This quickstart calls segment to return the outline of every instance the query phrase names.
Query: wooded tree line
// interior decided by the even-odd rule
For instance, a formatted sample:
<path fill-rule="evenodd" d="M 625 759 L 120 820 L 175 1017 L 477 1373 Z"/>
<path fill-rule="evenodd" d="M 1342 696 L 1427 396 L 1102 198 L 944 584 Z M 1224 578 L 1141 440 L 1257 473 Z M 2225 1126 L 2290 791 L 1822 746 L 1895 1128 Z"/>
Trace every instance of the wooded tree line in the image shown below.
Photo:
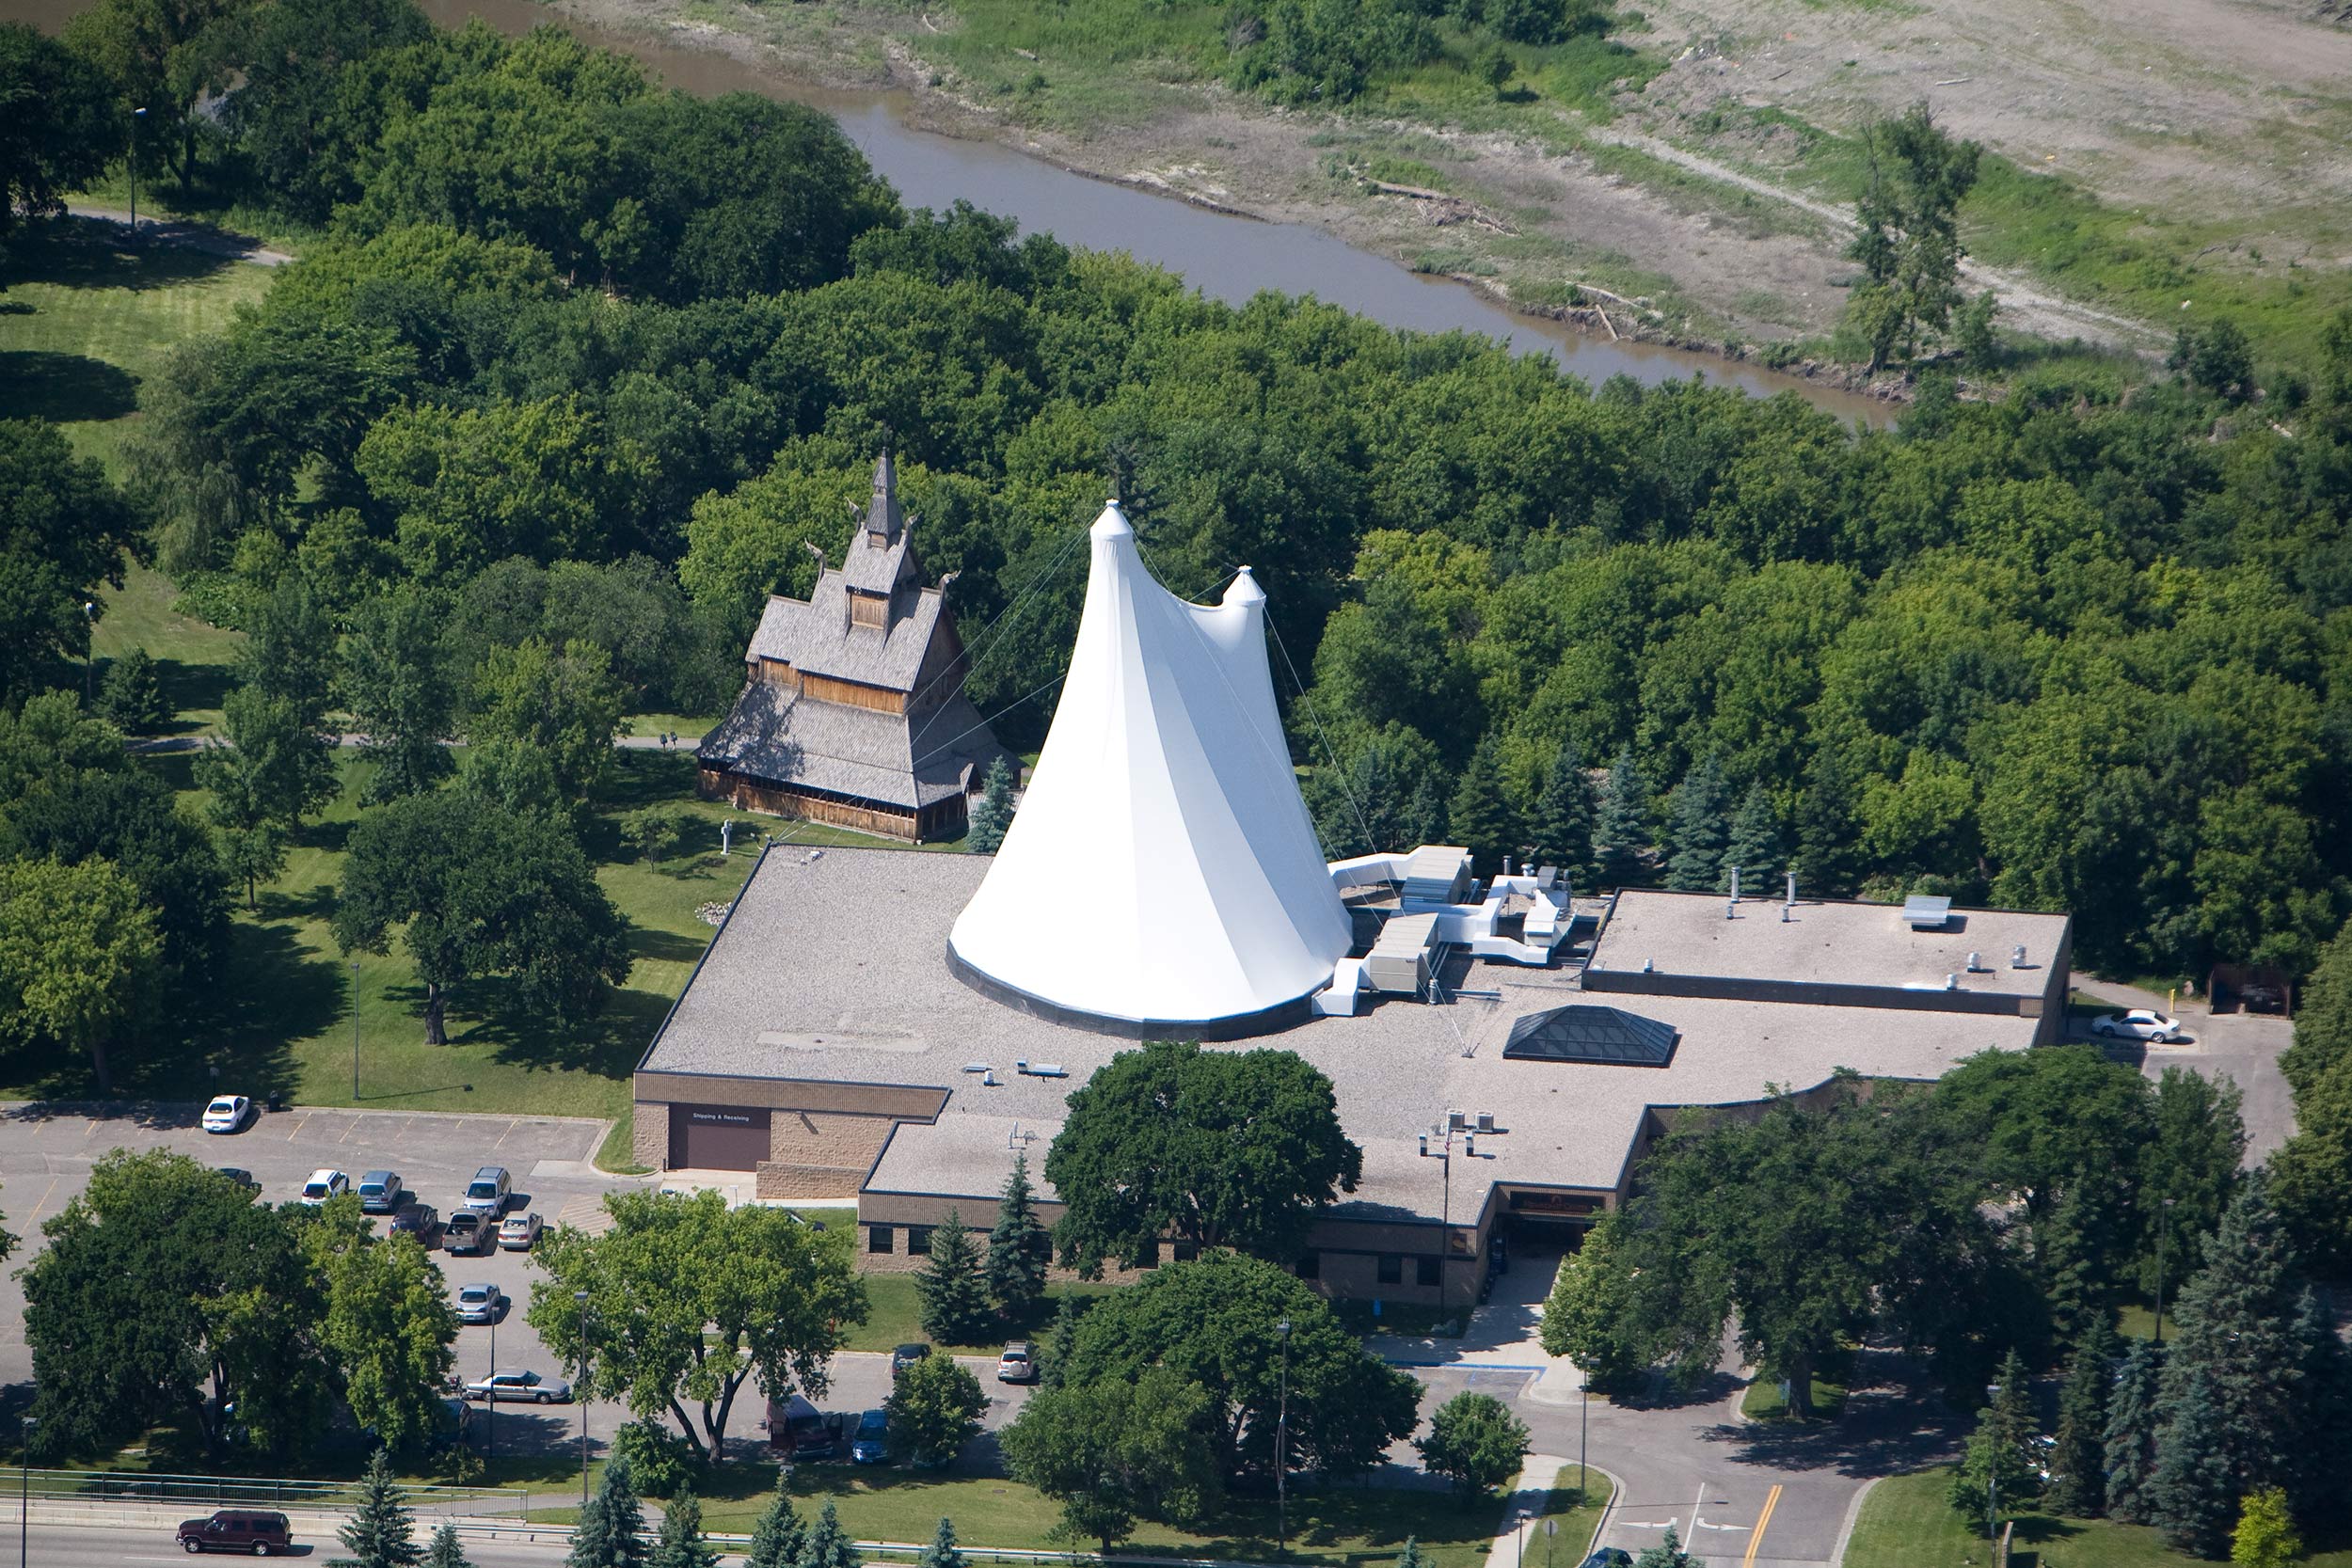
<path fill-rule="evenodd" d="M 2326 367 L 2296 405 L 2252 416 L 2196 378 L 2119 395 L 2096 372 L 2028 376 L 1999 404 L 1963 403 L 1931 381 L 1895 431 L 1856 434 L 1804 404 L 1692 384 L 1597 388 L 1474 339 L 1400 334 L 1307 300 L 1221 306 L 1126 258 L 1075 252 L 971 210 L 906 214 L 822 118 L 744 99 L 694 103 L 550 28 L 520 40 L 430 31 L 405 5 L 270 0 L 228 33 L 246 71 L 215 156 L 260 198 L 328 216 L 329 235 L 223 337 L 193 347 L 150 386 L 136 498 L 166 562 L 256 628 L 299 599 L 350 662 L 313 676 L 421 767 L 501 704 L 484 689 L 600 656 L 626 701 L 706 701 L 725 689 L 764 594 L 808 589 L 815 546 L 838 551 L 876 443 L 892 431 L 928 563 L 957 578 L 974 697 L 1016 744 L 1042 733 L 1081 595 L 1073 543 L 1109 482 L 1129 504 L 1156 571 L 1187 593 L 1249 562 L 1272 594 L 1277 667 L 1318 824 L 1333 850 L 1466 838 L 1485 855 L 1538 849 L 1607 880 L 1710 881 L 1734 859 L 1826 894 L 1929 892 L 2076 912 L 2082 961 L 2119 972 L 2199 974 L 2216 958 L 2309 967 L 2352 905 L 2346 448 L 2352 440 L 2352 322 L 2328 327 Z M 40 668 L 79 650 L 87 626 L 53 615 Z M 577 616 L 626 587 L 629 619 Z"/>

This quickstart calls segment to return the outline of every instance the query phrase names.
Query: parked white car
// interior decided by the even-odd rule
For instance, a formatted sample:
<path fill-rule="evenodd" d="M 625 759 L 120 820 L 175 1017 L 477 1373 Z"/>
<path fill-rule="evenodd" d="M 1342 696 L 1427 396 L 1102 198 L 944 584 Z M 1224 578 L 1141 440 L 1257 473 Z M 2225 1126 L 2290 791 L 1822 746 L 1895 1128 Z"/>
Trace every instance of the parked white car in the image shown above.
<path fill-rule="evenodd" d="M 2130 1038 L 2157 1043 L 2170 1043 L 2185 1037 L 2177 1021 L 2156 1010 L 2141 1008 L 2101 1018 L 2091 1025 L 2094 1033 L 2111 1037 Z"/>
<path fill-rule="evenodd" d="M 210 1101 L 201 1117 L 201 1129 L 208 1133 L 232 1133 L 240 1131 L 252 1113 L 252 1101 L 242 1095 L 217 1096 Z"/>
<path fill-rule="evenodd" d="M 301 1189 L 298 1200 L 304 1205 L 318 1206 L 332 1198 L 347 1193 L 351 1190 L 349 1176 L 340 1170 L 323 1168 L 313 1172 Z"/>

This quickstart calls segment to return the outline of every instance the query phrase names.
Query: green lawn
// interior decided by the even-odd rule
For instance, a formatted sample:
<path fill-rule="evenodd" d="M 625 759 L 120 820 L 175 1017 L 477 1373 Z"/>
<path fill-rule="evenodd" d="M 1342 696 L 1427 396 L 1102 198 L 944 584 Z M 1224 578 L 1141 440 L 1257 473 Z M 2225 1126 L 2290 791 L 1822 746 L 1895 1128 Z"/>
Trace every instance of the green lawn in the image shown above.
<path fill-rule="evenodd" d="M 921 1329 L 916 1276 L 910 1273 L 865 1275 L 870 1308 L 868 1321 L 853 1329 L 844 1348 L 859 1351 L 886 1351 L 901 1343 L 913 1341 L 933 1342 Z M 1076 1281 L 1057 1281 L 1048 1285 L 1045 1300 L 1028 1323 L 1009 1323 L 979 1343 L 942 1346 L 953 1354 L 994 1354 L 1008 1339 L 1038 1338 L 1051 1323 L 1060 1298 L 1066 1295 L 1100 1295 L 1120 1287 Z M 855 1225 L 854 1210 L 804 1211 L 810 1217 L 826 1219 L 829 1225 Z"/>
<path fill-rule="evenodd" d="M 1778 1380 L 1760 1376 L 1746 1389 L 1741 1402 L 1741 1411 L 1748 1418 L 1758 1420 L 1777 1420 L 1790 1418 Z M 1847 1397 L 1847 1389 L 1842 1386 L 1817 1376 L 1813 1382 L 1811 1394 L 1812 1409 L 1811 1419 L 1833 1419 L 1841 1415 Z"/>
<path fill-rule="evenodd" d="M 447 1046 L 422 1043 L 421 991 L 396 940 L 389 954 L 358 956 L 359 1103 L 374 1107 L 628 1117 L 628 1076 L 713 934 L 696 907 L 731 900 L 756 860 L 750 852 L 722 860 L 713 852 L 724 806 L 692 800 L 691 756 L 632 753 L 615 770 L 608 800 L 587 820 L 581 838 L 606 889 L 631 923 L 635 965 L 627 984 L 598 1017 L 568 1031 L 549 1028 L 496 979 L 462 986 L 452 992 Z M 237 911 L 226 974 L 208 992 L 178 998 L 152 1036 L 118 1051 L 122 1093 L 135 1097 L 199 1099 L 220 1084 L 318 1104 L 353 1104 L 352 963 L 337 952 L 326 924 L 366 763 L 344 753 L 342 797 L 301 834 L 283 875 L 261 891 L 259 912 Z M 616 814 L 657 800 L 675 800 L 703 823 L 695 854 L 654 866 L 623 858 Z M 66 1099 L 87 1091 L 80 1061 L 0 1056 L 0 1095 Z M 148 761 L 188 792 L 191 809 L 201 801 L 192 787 L 192 758 L 171 754 Z M 607 1147 L 626 1152 L 625 1130 Z M 831 835 L 811 832 L 799 841 L 828 842 Z"/>
<path fill-rule="evenodd" d="M 1287 1560 L 1276 1557 L 1276 1511 L 1272 1497 L 1229 1498 L 1218 1517 L 1196 1531 L 1141 1523 L 1127 1549 L 1136 1554 L 1389 1568 L 1410 1535 L 1435 1568 L 1481 1568 L 1502 1520 L 1494 1499 L 1465 1505 L 1450 1493 L 1418 1488 L 1309 1487 L 1294 1477 L 1288 1508 L 1290 1548 Z M 803 1465 L 793 1472 L 793 1493 L 804 1519 L 830 1497 L 853 1538 L 913 1544 L 930 1541 L 941 1517 L 950 1518 L 967 1548 L 1053 1549 L 1066 1544 L 1048 1536 L 1059 1510 L 1037 1491 L 1008 1479 L 833 1465 Z M 714 1533 L 749 1534 L 771 1493 L 776 1474 L 771 1465 L 736 1464 L 707 1477 L 702 1496 L 706 1528 Z M 1548 1513 L 1557 1511 L 1562 1528 L 1553 1542 L 1554 1568 L 1573 1568 L 1582 1556 L 1568 1544 L 1588 1542 L 1606 1496 L 1579 1510 L 1573 1490 L 1554 1493 Z M 578 1510 L 532 1508 L 532 1519 L 571 1523 Z M 1531 1537 L 1531 1550 L 1540 1551 L 1540 1532 Z"/>
<path fill-rule="evenodd" d="M 96 681 L 103 683 L 109 662 L 135 648 L 142 648 L 155 660 L 166 696 L 178 716 L 163 734 L 216 733 L 221 721 L 221 704 L 231 680 L 230 667 L 244 634 L 216 627 L 175 610 L 178 587 L 160 571 L 134 563 L 128 570 L 122 590 L 101 590 L 101 614 L 92 636 Z"/>
<path fill-rule="evenodd" d="M 161 245 L 128 245 L 126 235 L 107 225 L 29 224 L 13 239 L 0 277 L 0 385 L 8 388 L 8 413 L 56 420 L 80 452 L 99 457 L 119 477 L 120 442 L 135 419 L 140 382 L 159 369 L 170 348 L 183 340 L 223 328 L 238 305 L 260 299 L 272 277 L 271 269 Z"/>
<path fill-rule="evenodd" d="M 1951 1509 L 1947 1499 L 1949 1466 L 1881 1481 L 1864 1502 L 1842 1568 L 1960 1568 L 1990 1562 L 1981 1516 L 1972 1521 Z M 2074 1520 L 2030 1513 L 2016 1515 L 2014 1568 L 2187 1568 L 2201 1560 L 2169 1550 L 2157 1529 L 2100 1520 Z M 2352 1548 L 2315 1551 L 2301 1560 L 2309 1568 L 2352 1568 Z"/>

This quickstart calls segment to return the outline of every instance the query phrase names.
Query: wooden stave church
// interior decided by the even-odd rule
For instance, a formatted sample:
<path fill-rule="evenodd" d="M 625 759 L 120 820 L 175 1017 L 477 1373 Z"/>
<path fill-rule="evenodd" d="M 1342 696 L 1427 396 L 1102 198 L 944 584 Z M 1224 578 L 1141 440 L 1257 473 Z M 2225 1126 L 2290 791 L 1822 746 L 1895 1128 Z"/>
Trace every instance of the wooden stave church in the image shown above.
<path fill-rule="evenodd" d="M 873 493 L 838 568 L 822 561 L 809 600 L 771 594 L 745 655 L 747 682 L 730 715 L 697 748 L 700 795 L 767 815 L 815 820 L 914 842 L 960 837 L 990 767 L 1000 756 L 1019 768 L 963 693 L 964 656 L 946 591 L 952 578 L 926 586 L 911 535 L 917 521 L 899 511 L 892 459 L 886 449 L 876 461 Z"/>

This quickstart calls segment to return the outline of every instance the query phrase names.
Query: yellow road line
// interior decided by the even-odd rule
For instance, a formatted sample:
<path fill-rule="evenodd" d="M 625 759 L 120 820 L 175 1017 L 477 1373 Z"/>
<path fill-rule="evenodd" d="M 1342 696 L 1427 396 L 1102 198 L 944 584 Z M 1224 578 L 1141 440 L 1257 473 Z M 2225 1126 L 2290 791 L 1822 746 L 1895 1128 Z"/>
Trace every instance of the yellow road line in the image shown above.
<path fill-rule="evenodd" d="M 1762 1539 L 1783 1490 L 1781 1484 L 1774 1484 L 1768 1495 L 1756 1523 L 1751 1533 L 1751 1538 L 1742 1560 L 1742 1568 L 1753 1568 Z"/>
<path fill-rule="evenodd" d="M 27 1224 L 37 1225 L 58 1180 L 58 1177 L 53 1176 L 39 1201 L 33 1206 Z"/>

